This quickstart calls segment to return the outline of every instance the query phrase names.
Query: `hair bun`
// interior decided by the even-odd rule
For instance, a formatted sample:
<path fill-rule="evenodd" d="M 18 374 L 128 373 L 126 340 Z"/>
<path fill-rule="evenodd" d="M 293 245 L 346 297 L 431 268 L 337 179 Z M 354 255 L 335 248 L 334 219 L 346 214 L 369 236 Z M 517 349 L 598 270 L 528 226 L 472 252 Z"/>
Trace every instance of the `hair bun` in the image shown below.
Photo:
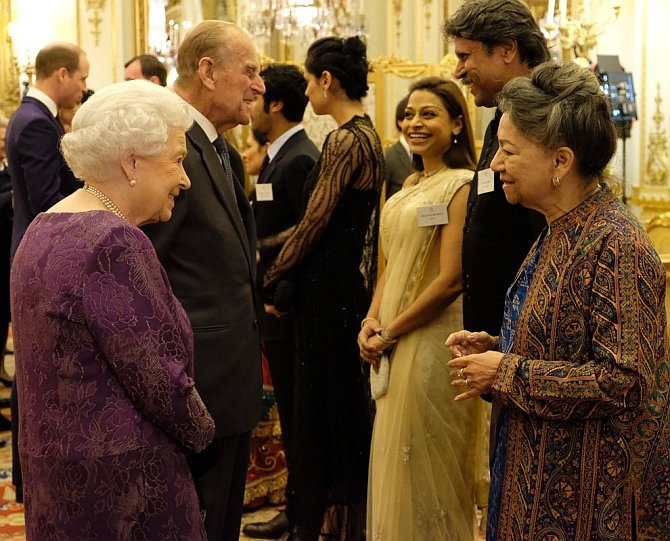
<path fill-rule="evenodd" d="M 363 41 L 357 36 L 346 38 L 343 45 L 343 53 L 347 56 L 354 56 L 360 58 L 366 58 L 366 47 Z"/>

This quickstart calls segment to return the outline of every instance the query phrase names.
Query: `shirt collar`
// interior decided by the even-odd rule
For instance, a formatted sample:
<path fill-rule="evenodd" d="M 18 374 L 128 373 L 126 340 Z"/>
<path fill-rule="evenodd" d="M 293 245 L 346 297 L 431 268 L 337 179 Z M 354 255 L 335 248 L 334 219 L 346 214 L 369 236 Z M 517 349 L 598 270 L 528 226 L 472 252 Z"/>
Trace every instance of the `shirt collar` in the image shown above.
<path fill-rule="evenodd" d="M 44 104 L 50 111 L 54 118 L 56 118 L 58 114 L 58 108 L 55 102 L 52 98 L 42 91 L 33 86 L 29 88 L 29 89 L 25 96 L 33 98 Z"/>
<path fill-rule="evenodd" d="M 411 150 L 409 144 L 407 140 L 404 136 L 403 134 L 400 134 L 398 141 L 399 141 L 401 145 L 405 150 L 410 158 L 412 155 Z"/>
<path fill-rule="evenodd" d="M 184 100 L 189 107 L 196 123 L 198 124 L 205 133 L 211 143 L 217 138 L 219 134 L 217 133 L 216 129 L 212 123 L 198 110 L 185 100 Z"/>
<path fill-rule="evenodd" d="M 268 148 L 267 154 L 270 162 L 276 155 L 285 143 L 296 133 L 302 130 L 304 130 L 304 126 L 302 124 L 298 124 L 285 132 L 272 143 Z"/>

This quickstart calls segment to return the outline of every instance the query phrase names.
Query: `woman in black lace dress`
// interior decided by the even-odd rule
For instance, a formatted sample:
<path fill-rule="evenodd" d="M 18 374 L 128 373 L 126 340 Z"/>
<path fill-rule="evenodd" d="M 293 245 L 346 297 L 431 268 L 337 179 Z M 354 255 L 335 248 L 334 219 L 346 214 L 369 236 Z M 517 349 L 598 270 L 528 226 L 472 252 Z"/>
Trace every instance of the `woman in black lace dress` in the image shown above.
<path fill-rule="evenodd" d="M 364 538 L 367 474 L 372 417 L 367 378 L 362 369 L 356 340 L 360 324 L 371 298 L 376 272 L 378 205 L 385 169 L 382 145 L 360 100 L 366 95 L 368 66 L 364 44 L 357 38 L 346 39 L 331 37 L 318 40 L 310 46 L 306 61 L 307 95 L 316 114 L 330 114 L 339 126 L 325 139 L 321 157 L 307 181 L 308 201 L 304 214 L 264 279 L 266 311 L 280 315 L 274 304 L 277 285 L 289 277 L 294 281 L 297 324 L 297 347 L 294 420 L 296 463 L 290 473 L 295 493 L 289 511 L 291 540 L 314 541 L 318 539 L 359 540 Z"/>

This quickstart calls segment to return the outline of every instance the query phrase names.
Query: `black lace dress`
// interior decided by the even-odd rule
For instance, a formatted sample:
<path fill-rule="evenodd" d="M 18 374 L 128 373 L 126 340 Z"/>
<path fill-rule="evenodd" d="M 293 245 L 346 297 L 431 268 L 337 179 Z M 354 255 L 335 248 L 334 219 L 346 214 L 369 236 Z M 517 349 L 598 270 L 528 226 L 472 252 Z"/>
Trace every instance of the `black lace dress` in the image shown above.
<path fill-rule="evenodd" d="M 265 277 L 265 297 L 269 299 L 278 281 L 291 274 L 296 284 L 297 360 L 294 395 L 296 404 L 293 421 L 296 463 L 290 472 L 294 494 L 291 499 L 290 518 L 304 541 L 315 541 L 321 532 L 326 539 L 358 540 L 364 537 L 369 451 L 373 416 L 367 377 L 359 356 L 357 337 L 361 321 L 369 305 L 376 275 L 378 204 L 385 171 L 383 150 L 370 118 L 357 116 L 328 135 L 320 159 L 307 181 L 309 199 L 305 212 Z"/>

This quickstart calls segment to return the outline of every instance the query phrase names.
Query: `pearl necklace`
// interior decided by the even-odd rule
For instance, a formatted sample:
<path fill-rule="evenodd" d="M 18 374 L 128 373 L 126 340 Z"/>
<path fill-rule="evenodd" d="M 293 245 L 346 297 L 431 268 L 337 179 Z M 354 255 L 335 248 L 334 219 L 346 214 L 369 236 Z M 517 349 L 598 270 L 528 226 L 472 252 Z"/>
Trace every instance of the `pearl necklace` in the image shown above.
<path fill-rule="evenodd" d="M 88 184 L 84 184 L 84 190 L 90 193 L 99 199 L 108 210 L 115 215 L 125 220 L 126 218 L 119 208 L 115 205 L 113 201 L 102 192 L 95 187 Z"/>

